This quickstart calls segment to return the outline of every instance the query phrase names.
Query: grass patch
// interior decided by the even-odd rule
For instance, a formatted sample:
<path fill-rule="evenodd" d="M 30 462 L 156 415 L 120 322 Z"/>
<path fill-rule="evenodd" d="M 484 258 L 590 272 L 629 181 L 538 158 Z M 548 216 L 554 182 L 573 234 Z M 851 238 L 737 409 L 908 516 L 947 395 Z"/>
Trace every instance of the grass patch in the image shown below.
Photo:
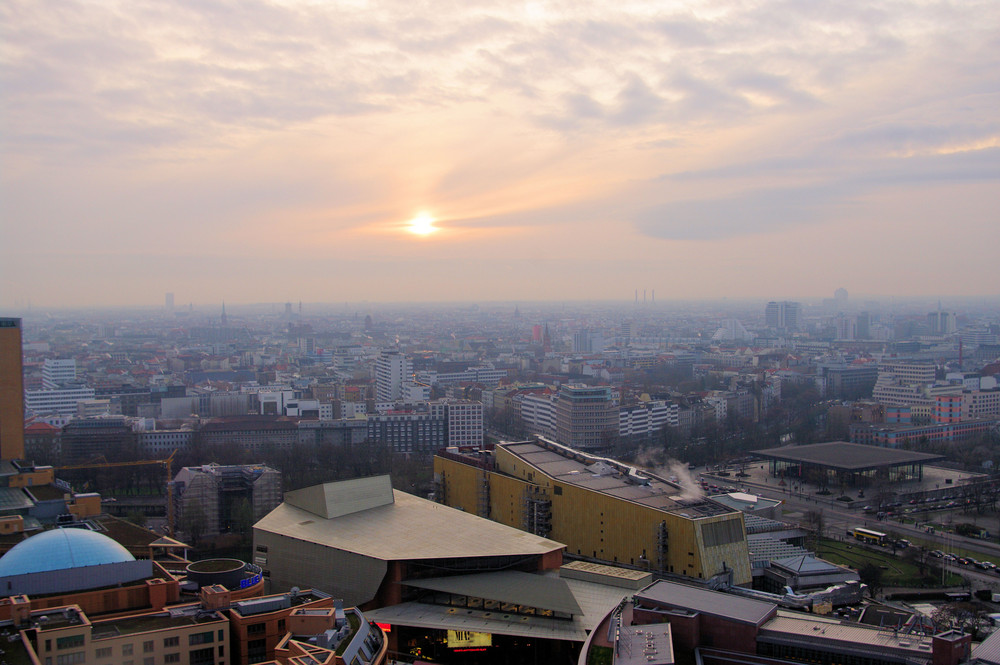
<path fill-rule="evenodd" d="M 866 547 L 859 542 L 844 542 L 828 539 L 821 539 L 817 548 L 817 556 L 836 564 L 845 566 L 858 570 L 867 564 L 878 566 L 883 571 L 882 584 L 886 586 L 917 587 L 941 586 L 940 568 L 935 567 L 936 574 L 931 573 L 931 564 L 924 567 L 925 573 L 921 574 L 920 567 L 906 556 L 905 550 L 897 550 L 897 554 L 893 556 L 891 549 L 875 548 Z M 947 573 L 944 582 L 944 586 L 962 585 L 965 581 L 959 574 Z"/>
<path fill-rule="evenodd" d="M 592 646 L 588 656 L 588 665 L 611 665 L 613 662 L 613 648 L 602 646 Z"/>

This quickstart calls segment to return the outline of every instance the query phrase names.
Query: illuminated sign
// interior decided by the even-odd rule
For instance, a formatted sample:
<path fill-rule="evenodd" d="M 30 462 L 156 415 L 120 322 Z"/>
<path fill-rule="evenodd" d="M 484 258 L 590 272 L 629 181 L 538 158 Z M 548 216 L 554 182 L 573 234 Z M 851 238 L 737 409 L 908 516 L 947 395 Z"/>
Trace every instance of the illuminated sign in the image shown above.
<path fill-rule="evenodd" d="M 245 578 L 240 581 L 240 588 L 245 589 L 253 586 L 260 582 L 262 578 L 260 574 L 256 574 L 248 578 Z"/>
<path fill-rule="evenodd" d="M 392 628 L 391 624 L 382 623 L 376 622 L 376 625 L 382 630 L 386 633 L 390 633 L 392 629 Z"/>
<path fill-rule="evenodd" d="M 475 647 L 487 647 L 492 646 L 492 634 L 479 632 L 447 630 L 447 646 L 453 649 Z"/>

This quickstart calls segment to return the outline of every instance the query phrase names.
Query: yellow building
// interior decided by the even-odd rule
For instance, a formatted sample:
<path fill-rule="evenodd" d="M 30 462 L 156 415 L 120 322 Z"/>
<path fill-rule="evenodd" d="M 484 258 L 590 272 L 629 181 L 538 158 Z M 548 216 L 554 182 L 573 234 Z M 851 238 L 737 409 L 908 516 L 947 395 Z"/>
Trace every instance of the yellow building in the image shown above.
<path fill-rule="evenodd" d="M 699 491 L 610 459 L 594 456 L 539 438 L 535 441 L 500 443 L 493 450 L 470 455 L 442 452 L 435 457 L 434 468 L 441 503 L 567 544 L 567 553 L 585 558 L 618 563 L 702 579 L 731 571 L 734 584 L 747 585 L 751 583 L 751 570 L 742 513 L 703 498 Z"/>

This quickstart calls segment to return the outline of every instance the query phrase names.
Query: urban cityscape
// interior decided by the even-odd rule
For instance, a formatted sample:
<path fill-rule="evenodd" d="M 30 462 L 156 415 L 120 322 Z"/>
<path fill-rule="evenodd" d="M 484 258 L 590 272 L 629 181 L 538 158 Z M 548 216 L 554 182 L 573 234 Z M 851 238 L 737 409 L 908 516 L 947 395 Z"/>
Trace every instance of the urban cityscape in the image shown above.
<path fill-rule="evenodd" d="M 0 665 L 1000 665 L 1000 3 L 990 0 L 767 2 L 704 0 L 401 2 L 397 0 L 4 0 L 0 15 Z"/>
<path fill-rule="evenodd" d="M 179 305 L 171 292 L 158 307 L 28 312 L 1 320 L 3 489 L 0 578 L 9 588 L 0 613 L 8 639 L 6 662 L 229 663 L 557 663 L 742 661 L 888 663 L 991 662 L 993 618 L 1000 615 L 1000 483 L 993 471 L 1000 458 L 1000 307 L 991 300 L 858 302 L 842 287 L 825 297 L 807 301 L 667 303 L 640 289 L 621 303 L 344 304 Z"/>

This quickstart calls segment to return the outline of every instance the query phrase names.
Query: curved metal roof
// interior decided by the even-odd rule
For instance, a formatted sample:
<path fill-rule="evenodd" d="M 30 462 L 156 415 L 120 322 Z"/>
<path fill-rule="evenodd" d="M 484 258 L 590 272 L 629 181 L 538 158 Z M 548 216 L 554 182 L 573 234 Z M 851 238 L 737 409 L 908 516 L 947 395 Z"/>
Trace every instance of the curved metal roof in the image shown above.
<path fill-rule="evenodd" d="M 0 577 L 68 569 L 105 564 L 136 561 L 134 557 L 119 543 L 104 535 L 87 530 L 74 528 L 63 529 L 57 528 L 31 537 L 21 542 L 0 558 Z"/>

